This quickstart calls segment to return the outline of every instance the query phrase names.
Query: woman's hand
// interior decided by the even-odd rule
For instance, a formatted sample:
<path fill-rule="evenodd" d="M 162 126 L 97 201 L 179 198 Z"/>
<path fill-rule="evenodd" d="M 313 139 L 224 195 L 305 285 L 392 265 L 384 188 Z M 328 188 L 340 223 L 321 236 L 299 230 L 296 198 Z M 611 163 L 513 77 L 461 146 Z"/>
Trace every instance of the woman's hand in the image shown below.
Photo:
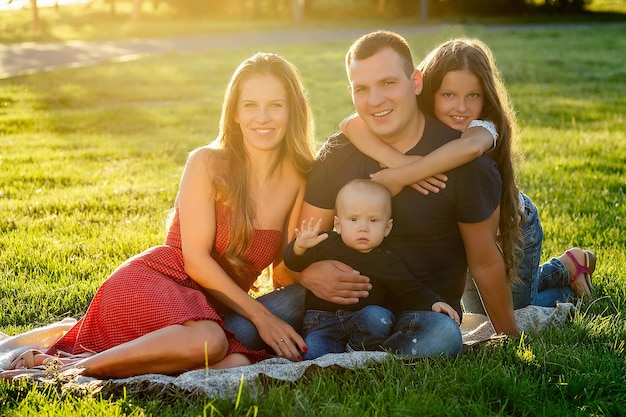
<path fill-rule="evenodd" d="M 302 337 L 288 324 L 268 311 L 261 316 L 251 319 L 257 328 L 260 336 L 266 344 L 272 348 L 278 357 L 285 357 L 294 361 L 298 361 L 302 360 L 302 356 L 300 352 L 306 352 L 307 348 Z"/>

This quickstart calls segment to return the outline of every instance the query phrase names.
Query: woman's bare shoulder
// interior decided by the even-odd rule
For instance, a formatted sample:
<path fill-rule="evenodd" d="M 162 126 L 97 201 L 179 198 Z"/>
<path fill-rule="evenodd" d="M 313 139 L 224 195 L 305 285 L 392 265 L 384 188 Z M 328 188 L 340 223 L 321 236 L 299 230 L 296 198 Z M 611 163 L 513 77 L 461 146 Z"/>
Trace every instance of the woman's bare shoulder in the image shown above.
<path fill-rule="evenodd" d="M 213 148 L 207 145 L 207 146 L 198 147 L 190 152 L 187 159 L 187 164 L 202 165 L 206 167 L 210 167 L 215 166 L 216 162 L 223 161 L 226 155 L 223 149 Z"/>

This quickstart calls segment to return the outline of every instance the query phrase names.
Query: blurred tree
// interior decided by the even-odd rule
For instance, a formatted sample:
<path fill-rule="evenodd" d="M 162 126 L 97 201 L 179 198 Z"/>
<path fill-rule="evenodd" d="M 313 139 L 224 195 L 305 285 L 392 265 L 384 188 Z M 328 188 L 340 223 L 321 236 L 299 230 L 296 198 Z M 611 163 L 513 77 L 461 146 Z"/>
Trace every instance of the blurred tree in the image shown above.
<path fill-rule="evenodd" d="M 39 17 L 37 0 L 30 0 L 33 16 L 33 28 L 36 32 L 40 29 L 41 25 Z"/>
<path fill-rule="evenodd" d="M 131 14 L 131 20 L 139 20 L 141 16 L 141 9 L 143 0 L 133 0 L 133 4 Z"/>
<path fill-rule="evenodd" d="M 302 22 L 304 16 L 305 8 L 305 0 L 290 0 L 291 9 L 292 13 L 292 18 L 293 22 L 297 24 Z"/>

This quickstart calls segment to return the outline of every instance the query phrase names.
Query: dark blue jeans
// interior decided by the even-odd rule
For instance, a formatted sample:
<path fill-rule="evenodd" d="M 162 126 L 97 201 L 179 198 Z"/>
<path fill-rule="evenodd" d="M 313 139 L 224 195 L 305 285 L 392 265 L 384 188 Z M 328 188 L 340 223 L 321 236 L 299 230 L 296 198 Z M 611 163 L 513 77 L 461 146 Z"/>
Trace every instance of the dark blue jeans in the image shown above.
<path fill-rule="evenodd" d="M 395 353 L 419 357 L 437 356 L 441 355 L 448 356 L 458 355 L 462 350 L 462 339 L 460 330 L 456 323 L 446 315 L 429 311 L 416 311 L 397 314 L 391 334 L 383 343 L 383 348 L 388 349 Z M 293 326 L 295 330 L 300 332 L 305 314 L 304 304 L 305 290 L 301 285 L 290 285 L 258 298 L 260 302 L 274 314 Z M 225 327 L 231 330 L 241 342 L 249 348 L 257 350 L 268 349 L 267 345 L 262 341 L 255 326 L 248 320 L 228 310 L 224 315 Z"/>
<path fill-rule="evenodd" d="M 383 348 L 398 354 L 406 355 L 412 357 L 422 357 L 443 356 L 454 357 L 462 352 L 463 345 L 461 332 L 459 326 L 448 316 L 441 313 L 429 311 L 411 311 L 397 314 L 395 326 L 391 335 L 383 344 Z"/>
<path fill-rule="evenodd" d="M 337 310 L 333 311 L 310 310 L 306 313 L 303 325 L 302 332 L 308 350 L 303 356 L 305 360 L 315 359 L 328 353 L 340 353 L 348 351 L 367 350 L 372 351 L 381 350 L 381 345 L 391 334 L 394 324 L 394 314 L 383 306 L 371 305 L 356 311 Z"/>
<path fill-rule="evenodd" d="M 270 312 L 283 320 L 292 326 L 297 332 L 301 331 L 302 324 L 305 313 L 304 305 L 305 291 L 304 287 L 296 284 L 280 288 L 258 298 L 257 300 L 267 308 Z M 224 314 L 223 318 L 225 323 L 225 327 L 233 332 L 239 341 L 249 348 L 255 350 L 269 349 L 270 352 L 273 352 L 260 337 L 255 325 L 248 320 L 236 314 L 228 309 Z"/>

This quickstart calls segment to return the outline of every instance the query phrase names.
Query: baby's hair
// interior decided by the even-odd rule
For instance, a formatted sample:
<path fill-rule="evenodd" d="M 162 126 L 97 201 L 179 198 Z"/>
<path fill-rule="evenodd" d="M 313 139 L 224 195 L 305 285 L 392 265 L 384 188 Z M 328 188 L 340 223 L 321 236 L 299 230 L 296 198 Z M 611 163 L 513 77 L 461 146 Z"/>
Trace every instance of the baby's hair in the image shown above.
<path fill-rule="evenodd" d="M 378 196 L 383 202 L 384 200 L 386 214 L 388 218 L 391 218 L 392 209 L 391 202 L 391 195 L 387 188 L 383 185 L 372 180 L 364 179 L 354 179 L 345 184 L 340 190 L 336 198 L 336 210 L 339 209 L 340 202 L 344 200 L 349 193 L 354 192 L 363 193 L 374 198 Z"/>

